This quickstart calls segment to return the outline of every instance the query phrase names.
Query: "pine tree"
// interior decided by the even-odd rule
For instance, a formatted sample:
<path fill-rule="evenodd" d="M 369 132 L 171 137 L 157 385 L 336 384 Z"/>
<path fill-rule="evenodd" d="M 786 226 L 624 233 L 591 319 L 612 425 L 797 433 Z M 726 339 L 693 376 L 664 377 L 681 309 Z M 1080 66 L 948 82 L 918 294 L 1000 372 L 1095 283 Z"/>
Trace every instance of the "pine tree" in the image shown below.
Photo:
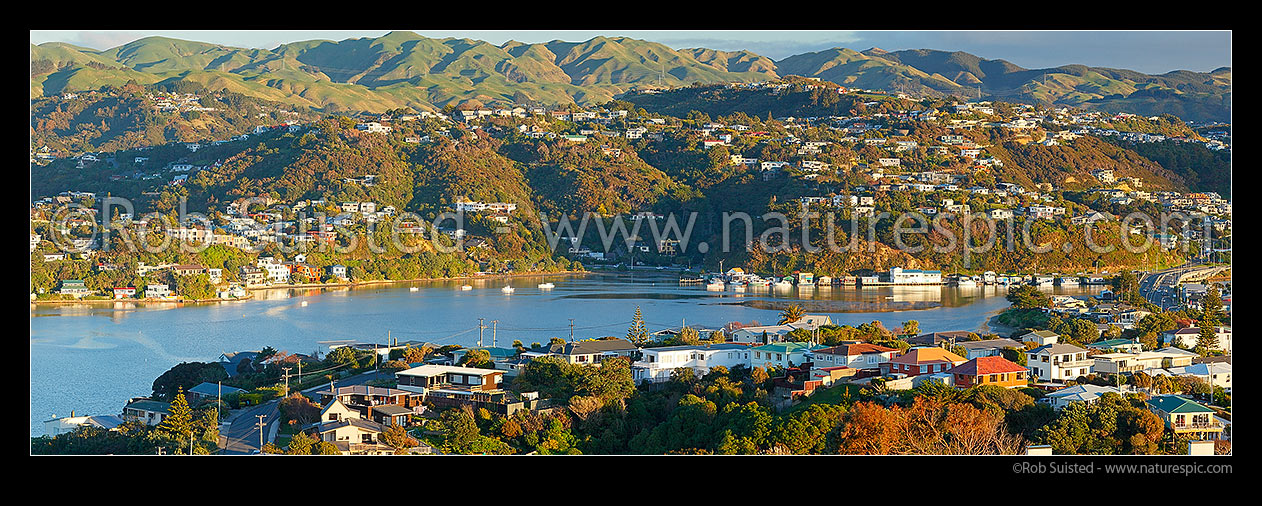
<path fill-rule="evenodd" d="M 188 404 L 181 387 L 170 405 L 168 415 L 164 417 L 157 430 L 169 438 L 179 440 L 186 440 L 193 431 L 193 418 L 192 411 Z"/>
<path fill-rule="evenodd" d="M 645 345 L 649 339 L 648 332 L 642 317 L 641 309 L 637 305 L 634 315 L 632 324 L 628 331 L 627 340 L 635 344 L 636 346 L 641 347 Z"/>
<path fill-rule="evenodd" d="M 1218 349 L 1219 343 L 1216 333 L 1216 329 L 1219 324 L 1219 317 L 1222 305 L 1221 298 L 1216 287 L 1212 286 L 1202 301 L 1202 316 L 1199 325 L 1199 331 L 1195 351 L 1202 355 L 1207 355 L 1210 351 Z"/>

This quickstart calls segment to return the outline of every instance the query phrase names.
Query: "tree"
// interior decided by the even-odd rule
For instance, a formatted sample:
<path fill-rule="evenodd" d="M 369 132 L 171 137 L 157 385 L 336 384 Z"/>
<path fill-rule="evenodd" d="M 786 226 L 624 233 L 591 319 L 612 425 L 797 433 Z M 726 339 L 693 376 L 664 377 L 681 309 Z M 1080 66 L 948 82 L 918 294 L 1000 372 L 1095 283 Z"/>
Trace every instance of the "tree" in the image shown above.
<path fill-rule="evenodd" d="M 418 348 L 409 345 L 404 352 L 402 356 L 403 361 L 410 364 L 423 362 L 428 354 L 432 353 L 432 348 L 428 345 L 424 345 Z"/>
<path fill-rule="evenodd" d="M 1027 285 L 1021 285 L 1010 289 L 1006 299 L 1012 303 L 1013 307 L 1019 309 L 1035 309 L 1047 307 L 1051 304 L 1050 296 L 1034 287 Z"/>
<path fill-rule="evenodd" d="M 778 324 L 783 325 L 799 321 L 806 316 L 805 310 L 799 305 L 795 304 L 788 307 L 781 312 Z"/>
<path fill-rule="evenodd" d="M 395 454 L 405 454 L 409 448 L 417 447 L 420 443 L 410 436 L 404 427 L 400 425 L 390 425 L 387 429 L 381 436 L 382 442 L 395 449 Z"/>
<path fill-rule="evenodd" d="M 294 421 L 299 425 L 304 426 L 319 420 L 320 418 L 321 409 L 313 403 L 305 396 L 298 392 L 295 392 L 278 402 L 278 407 L 283 420 L 287 422 Z"/>
<path fill-rule="evenodd" d="M 627 340 L 639 347 L 643 347 L 649 341 L 649 333 L 642 317 L 641 309 L 637 305 L 633 318 L 632 324 L 628 331 Z"/>
<path fill-rule="evenodd" d="M 321 440 L 313 446 L 311 451 L 312 455 L 341 455 L 340 451 L 334 443 Z"/>
<path fill-rule="evenodd" d="M 468 367 L 493 369 L 494 365 L 491 359 L 489 351 L 484 349 L 469 349 L 461 359 L 458 365 Z"/>
<path fill-rule="evenodd" d="M 158 432 L 168 439 L 185 440 L 193 433 L 193 417 L 192 412 L 181 389 L 177 393 L 170 405 L 168 414 L 164 417 L 158 428 Z"/>
<path fill-rule="evenodd" d="M 910 336 L 914 336 L 920 334 L 919 327 L 919 322 L 916 320 L 910 320 L 903 323 L 903 335 Z"/>
<path fill-rule="evenodd" d="M 697 345 L 700 341 L 699 331 L 691 327 L 683 327 L 677 336 L 677 339 L 680 344 L 687 345 Z"/>
<path fill-rule="evenodd" d="M 313 448 L 317 441 L 313 438 L 304 432 L 300 431 L 291 438 L 288 448 L 285 454 L 290 455 L 311 455 Z"/>
<path fill-rule="evenodd" d="M 216 382 L 229 378 L 222 365 L 217 362 L 202 363 L 198 362 L 187 362 L 178 364 L 155 379 L 152 386 L 154 399 L 167 400 L 172 399 L 176 392 L 190 389 L 204 382 Z"/>

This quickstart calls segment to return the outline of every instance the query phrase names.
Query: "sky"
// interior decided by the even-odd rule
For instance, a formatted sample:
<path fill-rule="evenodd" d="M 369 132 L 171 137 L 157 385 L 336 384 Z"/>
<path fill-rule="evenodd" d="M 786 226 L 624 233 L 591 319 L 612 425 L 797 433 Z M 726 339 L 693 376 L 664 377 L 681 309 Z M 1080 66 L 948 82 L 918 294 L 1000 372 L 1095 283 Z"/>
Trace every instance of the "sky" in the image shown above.
<path fill-rule="evenodd" d="M 768 30 L 762 31 L 706 30 L 410 30 L 423 36 L 437 38 L 452 37 L 482 40 L 498 45 L 510 40 L 528 43 L 546 42 L 551 40 L 582 41 L 598 36 L 622 36 L 659 42 L 676 49 L 700 47 L 723 50 L 747 50 L 777 60 L 796 54 L 840 47 L 861 50 L 876 47 L 891 51 L 906 49 L 931 49 L 967 52 L 988 59 L 1004 59 L 1026 68 L 1043 68 L 1071 64 L 1127 69 L 1153 74 L 1182 70 L 1204 72 L 1231 65 L 1231 31 L 870 31 Z M 146 36 L 160 36 L 240 47 L 270 49 L 284 43 L 316 39 L 340 40 L 385 35 L 389 30 L 263 30 L 256 31 L 170 30 L 123 30 L 119 31 L 39 30 L 30 32 L 32 44 L 57 41 L 100 50 L 112 48 Z"/>

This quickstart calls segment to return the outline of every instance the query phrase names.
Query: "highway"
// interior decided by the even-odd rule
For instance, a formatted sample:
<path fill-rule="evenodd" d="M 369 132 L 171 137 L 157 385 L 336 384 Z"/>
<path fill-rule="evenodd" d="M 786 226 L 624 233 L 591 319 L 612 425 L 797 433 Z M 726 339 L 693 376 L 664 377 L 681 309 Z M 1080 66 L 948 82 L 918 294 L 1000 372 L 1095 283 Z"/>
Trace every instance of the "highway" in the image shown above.
<path fill-rule="evenodd" d="M 1147 273 L 1140 279 L 1139 286 L 1141 295 L 1154 304 L 1164 310 L 1177 309 L 1181 304 L 1175 286 L 1184 275 L 1198 271 L 1217 269 L 1217 267 L 1207 267 L 1200 264 L 1188 264 L 1179 267 Z"/>

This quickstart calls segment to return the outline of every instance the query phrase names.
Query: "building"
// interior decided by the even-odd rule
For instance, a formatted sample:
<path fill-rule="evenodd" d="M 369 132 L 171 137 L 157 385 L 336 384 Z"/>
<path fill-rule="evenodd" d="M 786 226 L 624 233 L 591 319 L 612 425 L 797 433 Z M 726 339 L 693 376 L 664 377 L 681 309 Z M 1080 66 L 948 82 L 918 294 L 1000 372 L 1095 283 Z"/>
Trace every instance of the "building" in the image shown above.
<path fill-rule="evenodd" d="M 998 356 L 984 356 L 974 358 L 947 371 L 952 377 L 953 384 L 957 387 L 966 388 L 974 386 L 993 385 L 1009 388 L 1024 387 L 1028 385 L 1028 372 L 1025 367 Z"/>
<path fill-rule="evenodd" d="M 134 398 L 125 406 L 121 416 L 124 421 L 138 421 L 153 426 L 160 424 L 165 416 L 169 414 L 170 403 L 158 401 L 146 398 Z"/>
<path fill-rule="evenodd" d="M 203 402 L 218 399 L 222 395 L 226 395 L 246 393 L 246 390 L 230 386 L 225 386 L 215 383 L 203 382 L 189 389 L 185 394 L 188 402 L 190 406 L 195 406 Z"/>
<path fill-rule="evenodd" d="M 1045 330 L 1037 330 L 1025 334 L 1019 337 L 1022 343 L 1033 343 L 1037 346 L 1043 346 L 1051 344 L 1056 344 L 1058 341 L 1059 335 L 1053 332 Z"/>
<path fill-rule="evenodd" d="M 1082 384 L 1056 390 L 1045 395 L 1040 401 L 1050 405 L 1054 410 L 1060 410 L 1074 402 L 1081 402 L 1092 403 L 1105 393 L 1113 393 L 1123 397 L 1125 393 L 1117 387 Z"/>
<path fill-rule="evenodd" d="M 58 293 L 65 295 L 70 295 L 77 298 L 92 294 L 92 291 L 86 287 L 85 282 L 81 280 L 63 280 L 61 283 L 61 287 Z"/>
<path fill-rule="evenodd" d="M 321 440 L 332 443 L 344 454 L 375 455 L 394 454 L 394 449 L 382 443 L 380 438 L 386 427 L 378 422 L 363 419 L 358 411 L 351 409 L 339 401 L 335 400 L 321 410 L 321 419 L 316 430 Z"/>
<path fill-rule="evenodd" d="M 632 364 L 632 377 L 637 383 L 668 381 L 675 370 L 685 368 L 691 368 L 696 376 L 703 376 L 715 367 L 722 366 L 728 368 L 748 364 L 750 359 L 750 346 L 732 343 L 721 343 L 650 348 L 643 349 L 642 358 Z"/>
<path fill-rule="evenodd" d="M 322 405 L 329 405 L 335 401 L 350 409 L 357 411 L 361 419 L 374 421 L 384 426 L 397 425 L 407 426 L 411 424 L 411 414 L 419 414 L 423 408 L 420 400 L 423 394 L 400 389 L 363 385 L 353 385 L 349 386 L 335 386 L 331 389 L 327 388 L 315 392 L 319 397 Z"/>
<path fill-rule="evenodd" d="M 559 343 L 551 345 L 543 351 L 526 351 L 521 354 L 527 357 L 552 356 L 559 356 L 564 358 L 572 364 L 598 364 L 605 358 L 617 356 L 629 357 L 638 351 L 638 347 L 629 341 L 620 339 L 608 339 L 588 340 L 569 343 Z"/>
<path fill-rule="evenodd" d="M 124 422 L 121 417 L 110 415 L 82 416 L 75 416 L 73 412 L 67 417 L 55 417 L 44 422 L 45 435 L 49 437 L 55 437 L 62 434 L 71 432 L 81 427 L 86 426 L 96 427 L 107 430 L 113 430 Z"/>
<path fill-rule="evenodd" d="M 963 358 L 942 348 L 935 347 L 911 348 L 907 353 L 893 358 L 885 364 L 880 365 L 882 374 L 894 373 L 905 374 L 909 376 L 914 376 L 946 372 L 950 369 L 967 361 Z"/>
<path fill-rule="evenodd" d="M 1149 410 L 1160 417 L 1165 423 L 1166 427 L 1177 435 L 1182 434 L 1192 435 L 1195 439 L 1217 439 L 1225 426 L 1216 418 L 1214 410 L 1184 397 L 1177 395 L 1163 395 L 1154 397 L 1146 401 Z"/>
<path fill-rule="evenodd" d="M 1162 345 L 1173 346 L 1184 348 L 1195 348 L 1199 339 L 1200 331 L 1200 327 L 1187 327 L 1162 333 L 1161 338 Z M 1215 327 L 1218 346 L 1213 350 L 1231 353 L 1231 327 Z"/>
<path fill-rule="evenodd" d="M 807 358 L 813 365 L 813 369 L 827 369 L 838 367 L 879 371 L 881 364 L 891 360 L 898 349 L 881 346 L 868 343 L 853 343 L 813 350 L 809 353 Z"/>
<path fill-rule="evenodd" d="M 523 409 L 537 410 L 550 407 L 550 402 L 538 398 L 537 392 L 514 393 L 503 390 L 501 386 L 505 371 L 430 364 L 417 367 L 395 373 L 398 389 L 421 394 L 419 401 L 441 408 L 469 405 L 475 409 L 482 408 L 507 416 Z"/>
<path fill-rule="evenodd" d="M 807 355 L 813 348 L 822 348 L 808 343 L 790 342 L 779 342 L 749 348 L 750 356 L 748 364 L 748 368 L 761 367 L 765 369 L 778 368 L 792 368 L 808 362 Z"/>
<path fill-rule="evenodd" d="M 170 289 L 168 285 L 164 284 L 147 284 L 144 293 L 144 297 L 150 299 L 171 299 L 175 298 L 175 294 Z"/>
<path fill-rule="evenodd" d="M 1034 377 L 1042 381 L 1063 382 L 1067 380 L 1073 380 L 1093 372 L 1095 361 L 1088 357 L 1087 350 L 1069 344 L 1049 344 L 1032 349 L 1027 352 L 1027 366 Z"/>
<path fill-rule="evenodd" d="M 965 358 L 970 360 L 983 357 L 997 357 L 1002 355 L 1002 350 L 1006 349 L 1025 350 L 1025 346 L 1013 339 L 996 339 L 973 341 L 967 341 L 959 342 L 958 346 L 963 347 L 966 351 Z"/>

